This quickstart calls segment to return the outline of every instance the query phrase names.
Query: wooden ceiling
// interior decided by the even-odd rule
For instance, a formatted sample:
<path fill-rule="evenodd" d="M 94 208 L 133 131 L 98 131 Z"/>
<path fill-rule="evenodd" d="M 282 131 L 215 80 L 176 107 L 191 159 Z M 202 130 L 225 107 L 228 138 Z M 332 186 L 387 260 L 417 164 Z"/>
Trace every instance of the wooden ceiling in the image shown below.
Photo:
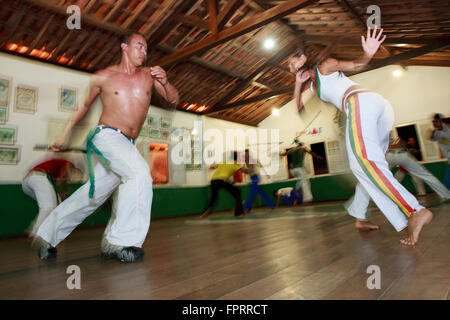
<path fill-rule="evenodd" d="M 0 51 L 44 61 L 79 70 L 94 72 L 120 61 L 119 37 L 130 30 L 145 34 L 149 48 L 147 65 L 161 65 L 168 73 L 170 81 L 179 89 L 181 101 L 178 109 L 250 125 L 256 125 L 270 114 L 273 108 L 280 107 L 292 99 L 294 78 L 288 71 L 286 62 L 296 47 L 333 44 L 336 57 L 352 60 L 362 54 L 360 36 L 365 33 L 368 6 L 375 4 L 381 8 L 381 25 L 388 37 L 368 68 L 372 69 L 392 64 L 411 65 L 450 66 L 450 0 L 408 0 L 404 1 L 384 0 L 294 0 L 282 1 L 260 0 L 93 0 L 66 1 L 62 0 L 0 0 Z M 66 10 L 69 5 L 77 5 L 81 10 L 81 30 L 70 30 L 65 26 L 69 15 Z M 269 37 L 275 40 L 277 46 L 272 50 L 263 49 L 262 42 Z M 152 103 L 163 106 L 163 102 L 157 99 Z"/>

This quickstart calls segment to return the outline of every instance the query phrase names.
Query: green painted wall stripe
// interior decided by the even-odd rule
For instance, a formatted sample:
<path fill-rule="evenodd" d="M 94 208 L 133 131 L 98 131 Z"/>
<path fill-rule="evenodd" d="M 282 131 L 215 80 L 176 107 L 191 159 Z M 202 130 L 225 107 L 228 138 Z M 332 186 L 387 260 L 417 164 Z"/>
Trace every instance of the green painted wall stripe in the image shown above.
<path fill-rule="evenodd" d="M 193 214 L 199 214 L 205 209 L 210 196 L 210 186 L 200 186 L 198 187 L 164 188 L 160 187 L 153 189 L 152 219 Z M 19 235 L 25 234 L 26 229 L 37 215 L 38 209 L 36 202 L 22 191 L 21 184 L 0 184 L 0 197 L 2 205 L 0 211 L 0 237 Z M 350 173 L 343 175 L 336 175 L 311 178 L 311 188 L 315 201 L 341 200 L 350 198 L 353 193 L 356 180 Z M 106 225 L 110 215 L 111 202 L 108 201 L 84 221 L 80 226 L 97 226 Z M 234 199 L 222 189 L 215 207 L 214 211 L 226 210 L 234 208 Z M 261 185 L 264 191 L 274 200 L 273 192 L 282 187 L 295 187 L 296 181 L 284 181 Z M 447 164 L 443 161 L 434 163 L 424 164 L 427 169 L 442 181 L 444 177 Z M 402 183 L 410 192 L 415 192 L 411 178 L 407 176 Z M 247 198 L 250 190 L 250 185 L 238 186 L 241 190 L 243 200 Z M 257 196 L 254 202 L 255 208 L 266 204 Z M 73 192 L 82 185 L 78 184 L 73 186 Z M 426 184 L 426 191 L 432 191 Z"/>

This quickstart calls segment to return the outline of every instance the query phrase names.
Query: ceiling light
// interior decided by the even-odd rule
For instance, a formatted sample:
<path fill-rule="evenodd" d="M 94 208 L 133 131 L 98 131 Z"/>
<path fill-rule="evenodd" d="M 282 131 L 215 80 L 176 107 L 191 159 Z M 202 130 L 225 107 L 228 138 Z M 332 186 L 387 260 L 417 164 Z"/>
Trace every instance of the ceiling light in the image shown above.
<path fill-rule="evenodd" d="M 273 109 L 272 111 L 272 115 L 277 116 L 279 115 L 279 109 Z"/>
<path fill-rule="evenodd" d="M 264 48 L 268 49 L 269 50 L 273 48 L 274 48 L 275 44 L 275 41 L 271 38 L 269 38 L 265 40 L 263 44 Z"/>
<path fill-rule="evenodd" d="M 393 71 L 393 76 L 396 77 L 400 77 L 402 75 L 402 71 L 400 70 L 397 70 Z"/>

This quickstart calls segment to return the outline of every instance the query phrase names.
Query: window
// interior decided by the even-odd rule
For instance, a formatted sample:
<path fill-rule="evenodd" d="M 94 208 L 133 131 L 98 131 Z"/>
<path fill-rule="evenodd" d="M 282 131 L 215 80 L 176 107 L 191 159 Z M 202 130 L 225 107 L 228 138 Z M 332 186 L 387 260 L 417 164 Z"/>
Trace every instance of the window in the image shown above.
<path fill-rule="evenodd" d="M 397 134 L 407 145 L 408 150 L 418 161 L 422 161 L 423 157 L 418 138 L 416 127 L 413 123 L 412 125 L 410 125 L 399 127 L 396 128 Z"/>
<path fill-rule="evenodd" d="M 329 170 L 327 162 L 327 158 L 325 149 L 325 145 L 324 141 L 319 143 L 315 143 L 310 145 L 310 148 L 312 152 L 321 157 L 321 158 L 312 157 L 314 170 L 315 175 L 324 174 L 330 173 L 329 172 Z"/>

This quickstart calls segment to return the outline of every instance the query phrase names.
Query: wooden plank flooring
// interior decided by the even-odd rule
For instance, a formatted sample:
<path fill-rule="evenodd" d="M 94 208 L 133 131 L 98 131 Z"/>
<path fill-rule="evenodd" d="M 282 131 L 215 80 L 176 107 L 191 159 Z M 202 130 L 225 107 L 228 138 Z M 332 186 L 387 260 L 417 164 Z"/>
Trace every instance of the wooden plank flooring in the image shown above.
<path fill-rule="evenodd" d="M 25 238 L 0 239 L 0 299 L 151 299 L 155 300 L 190 299 L 262 300 L 269 299 L 449 299 L 450 279 L 450 203 L 440 203 L 437 196 L 429 195 L 419 201 L 430 205 L 435 215 L 433 222 L 425 228 L 417 247 L 403 247 L 398 241 L 405 233 L 397 233 L 377 209 L 371 206 L 372 221 L 381 225 L 381 231 L 361 233 L 354 229 L 354 220 L 344 212 L 342 202 L 324 203 L 302 207 L 283 207 L 275 210 L 257 209 L 246 218 L 235 219 L 230 212 L 213 214 L 205 221 L 192 216 L 152 221 L 150 231 L 144 246 L 145 256 L 142 262 L 127 264 L 100 258 L 100 244 L 103 228 L 75 230 L 59 247 L 57 260 L 48 262 L 41 261 Z M 81 268 L 81 290 L 69 290 L 66 286 L 68 275 L 65 271 L 70 264 Z M 381 268 L 381 289 L 368 290 L 366 283 L 369 276 L 366 271 L 371 264 Z"/>

